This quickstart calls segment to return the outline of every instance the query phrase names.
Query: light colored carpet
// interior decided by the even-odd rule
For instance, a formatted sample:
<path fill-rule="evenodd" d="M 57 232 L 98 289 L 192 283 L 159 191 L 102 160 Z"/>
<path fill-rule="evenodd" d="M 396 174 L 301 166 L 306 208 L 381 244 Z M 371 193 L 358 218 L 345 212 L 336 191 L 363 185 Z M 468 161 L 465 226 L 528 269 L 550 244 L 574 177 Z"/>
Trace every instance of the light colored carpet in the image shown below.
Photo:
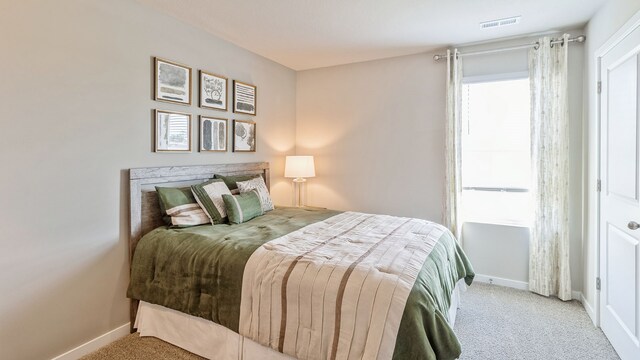
<path fill-rule="evenodd" d="M 581 304 L 577 301 L 563 302 L 554 298 L 547 298 L 525 291 L 479 283 L 474 283 L 462 296 L 462 306 L 458 312 L 455 329 L 463 348 L 462 360 L 549 360 L 553 359 L 572 360 L 596 360 L 619 359 L 612 347 L 599 328 L 594 327 Z M 82 360 L 198 360 L 202 358 L 155 338 L 147 337 L 142 338 L 135 334 L 131 334 L 97 351 L 82 358 Z"/>
<path fill-rule="evenodd" d="M 96 351 L 81 358 L 80 360 L 202 360 L 203 358 L 194 354 L 153 337 L 140 337 L 138 333 L 134 333 L 124 337 Z"/>
<path fill-rule="evenodd" d="M 462 305 L 458 312 L 455 329 L 463 348 L 462 360 L 471 360 L 490 359 L 494 360 L 531 359 L 595 360 L 620 359 L 600 329 L 595 327 L 581 304 L 577 301 L 563 302 L 556 298 L 548 298 L 526 291 L 479 283 L 474 283 L 462 296 Z"/>

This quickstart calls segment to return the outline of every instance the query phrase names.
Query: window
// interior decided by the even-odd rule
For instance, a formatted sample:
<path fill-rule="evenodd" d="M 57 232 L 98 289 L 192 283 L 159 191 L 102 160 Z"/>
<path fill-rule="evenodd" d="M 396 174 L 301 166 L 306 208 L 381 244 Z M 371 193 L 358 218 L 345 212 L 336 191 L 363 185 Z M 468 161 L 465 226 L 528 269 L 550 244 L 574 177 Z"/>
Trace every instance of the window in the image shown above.
<path fill-rule="evenodd" d="M 531 174 L 530 157 L 530 92 L 528 75 L 519 75 L 487 80 L 464 79 L 462 91 L 462 160 L 461 179 L 462 183 L 461 214 L 463 221 L 517 225 L 529 225 L 531 211 L 529 190 Z"/>

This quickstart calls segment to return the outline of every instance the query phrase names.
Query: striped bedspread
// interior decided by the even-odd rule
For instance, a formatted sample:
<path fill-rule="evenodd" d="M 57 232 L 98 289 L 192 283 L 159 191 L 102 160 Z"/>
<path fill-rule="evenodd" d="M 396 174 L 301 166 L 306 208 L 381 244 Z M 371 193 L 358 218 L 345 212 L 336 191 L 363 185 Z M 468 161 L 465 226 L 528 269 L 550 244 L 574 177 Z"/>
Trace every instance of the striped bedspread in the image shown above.
<path fill-rule="evenodd" d="M 243 275 L 240 311 L 239 333 L 264 345 L 300 359 L 392 359 L 396 341 L 408 297 L 428 256 L 447 230 L 442 226 L 425 220 L 346 212 L 297 230 L 262 245 L 249 258 Z"/>

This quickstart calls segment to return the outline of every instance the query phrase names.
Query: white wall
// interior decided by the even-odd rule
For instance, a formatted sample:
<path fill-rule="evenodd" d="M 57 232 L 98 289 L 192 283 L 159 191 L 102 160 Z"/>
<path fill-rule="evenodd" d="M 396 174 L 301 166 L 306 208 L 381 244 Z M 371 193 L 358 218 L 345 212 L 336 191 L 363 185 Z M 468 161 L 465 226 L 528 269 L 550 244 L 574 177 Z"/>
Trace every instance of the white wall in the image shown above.
<path fill-rule="evenodd" d="M 491 278 L 509 280 L 502 285 L 517 286 L 528 282 L 529 260 L 529 231 L 528 227 L 497 225 L 468 222 L 462 226 L 463 249 L 468 256 L 477 274 Z"/>
<path fill-rule="evenodd" d="M 285 153 L 292 153 L 295 145 L 295 72 L 157 12 L 132 0 L 80 0 L 38 1 L 23 0 L 0 2 L 1 67 L 0 96 L 2 107 L 0 118 L 0 197 L 4 206 L 0 218 L 0 359 L 42 359 L 51 358 L 129 321 L 125 290 L 129 280 L 127 247 L 128 215 L 127 184 L 121 171 L 130 167 L 261 161 L 271 161 L 273 193 L 276 203 L 290 203 L 290 182 L 282 178 Z M 152 152 L 152 109 L 159 108 L 234 118 L 250 117 L 152 101 L 152 56 L 160 56 L 190 65 L 195 70 L 204 69 L 255 84 L 258 88 L 258 151 L 254 154 L 198 154 L 156 154 Z"/>
<path fill-rule="evenodd" d="M 640 11 L 640 0 L 609 0 L 594 16 L 586 26 L 587 44 L 585 53 L 586 59 L 586 64 L 584 76 L 587 80 L 584 87 L 585 107 L 585 121 L 587 125 L 583 134 L 585 143 L 584 150 L 585 163 L 584 176 L 584 200 L 585 206 L 583 227 L 585 232 L 583 248 L 584 268 L 584 278 L 583 293 L 591 315 L 596 304 L 596 296 L 595 281 L 597 274 L 597 230 L 596 182 L 598 177 L 597 158 L 597 121 L 595 108 L 597 99 L 596 87 L 597 81 L 595 56 L 597 50 L 628 20 L 637 12 Z"/>
<path fill-rule="evenodd" d="M 434 62 L 430 53 L 298 72 L 297 86 L 297 153 L 315 155 L 318 177 L 309 180 L 309 203 L 316 206 L 409 216 L 441 221 L 444 187 L 445 64 Z M 478 274 L 528 282 L 528 229 L 469 223 L 464 226 L 464 246 Z M 571 237 L 571 266 L 573 289 L 579 291 L 582 287 L 581 184 L 583 46 L 573 44 L 570 50 L 570 86 L 571 174 L 570 215 Z M 464 58 L 465 74 L 470 76 L 504 72 L 528 71 L 527 50 L 492 55 Z M 460 48 L 462 52 L 531 42 L 533 37 Z M 569 33 L 582 34 L 581 29 Z M 510 241 L 507 252 L 504 244 Z"/>
<path fill-rule="evenodd" d="M 528 229 L 508 226 L 468 223 L 464 225 L 463 246 L 478 274 L 524 282 L 528 282 L 528 270 L 529 238 Z M 582 237 L 582 137 L 583 101 L 584 45 L 572 44 L 569 48 L 569 64 L 568 77 L 569 95 L 570 171 L 569 217 L 570 233 L 570 249 L 572 289 L 581 292 L 583 284 Z M 463 76 L 480 76 L 501 73 L 528 72 L 528 48 L 513 51 L 477 56 L 463 57 Z M 459 47 L 462 53 L 536 42 L 539 36 L 533 36 L 470 46 Z M 583 28 L 565 31 L 573 36 L 584 34 Z M 559 32 L 547 36 L 559 37 L 563 32 Z M 524 262 L 514 262 L 513 258 L 524 259 Z M 511 240 L 509 246 L 504 243 Z M 497 268 L 496 263 L 501 264 Z"/>
<path fill-rule="evenodd" d="M 340 209 L 418 217 L 437 221 L 441 221 L 444 169 L 445 65 L 432 60 L 432 54 L 421 54 L 298 72 L 297 83 L 297 128 L 296 135 L 297 153 L 315 155 L 317 177 L 309 180 L 308 204 Z"/>

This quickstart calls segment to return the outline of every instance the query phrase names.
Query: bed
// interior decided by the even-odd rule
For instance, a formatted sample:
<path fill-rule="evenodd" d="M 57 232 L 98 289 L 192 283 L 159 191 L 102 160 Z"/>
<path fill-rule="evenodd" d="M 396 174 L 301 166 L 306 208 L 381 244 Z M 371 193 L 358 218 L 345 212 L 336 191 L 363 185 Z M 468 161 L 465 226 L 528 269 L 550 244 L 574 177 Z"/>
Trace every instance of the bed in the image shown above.
<path fill-rule="evenodd" d="M 460 345 L 452 330 L 461 287 L 471 284 L 474 274 L 468 259 L 450 232 L 440 225 L 425 220 L 322 209 L 280 207 L 246 223 L 234 225 L 204 225 L 179 229 L 168 228 L 162 221 L 154 186 L 181 186 L 211 179 L 215 175 L 261 175 L 269 188 L 269 163 L 254 163 L 129 169 L 131 232 L 130 240 L 131 278 L 128 295 L 131 299 L 131 325 L 143 336 L 155 336 L 206 358 L 221 359 L 456 359 L 461 353 Z"/>

